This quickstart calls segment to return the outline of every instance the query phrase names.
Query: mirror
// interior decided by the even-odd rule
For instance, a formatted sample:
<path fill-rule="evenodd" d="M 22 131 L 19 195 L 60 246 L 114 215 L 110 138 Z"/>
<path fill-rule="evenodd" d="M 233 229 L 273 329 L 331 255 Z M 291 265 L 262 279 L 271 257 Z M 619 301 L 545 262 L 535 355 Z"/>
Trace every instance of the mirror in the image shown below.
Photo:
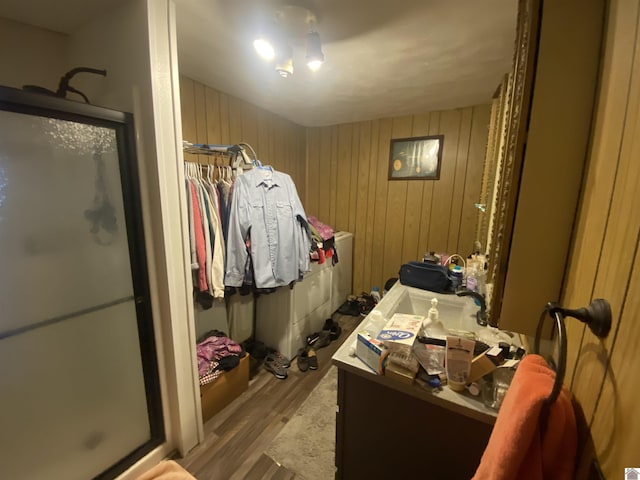
<path fill-rule="evenodd" d="M 541 311 L 547 303 L 560 301 L 584 167 L 590 142 L 591 119 L 595 101 L 600 63 L 600 53 L 606 7 L 604 0 L 558 3 L 535 0 L 520 0 L 519 5 L 513 70 L 504 80 L 493 101 L 492 110 L 492 124 L 487 151 L 487 169 L 495 174 L 495 183 L 483 185 L 483 200 L 489 205 L 486 217 L 479 219 L 478 230 L 489 247 L 489 319 L 491 324 L 505 329 L 533 335 Z"/>

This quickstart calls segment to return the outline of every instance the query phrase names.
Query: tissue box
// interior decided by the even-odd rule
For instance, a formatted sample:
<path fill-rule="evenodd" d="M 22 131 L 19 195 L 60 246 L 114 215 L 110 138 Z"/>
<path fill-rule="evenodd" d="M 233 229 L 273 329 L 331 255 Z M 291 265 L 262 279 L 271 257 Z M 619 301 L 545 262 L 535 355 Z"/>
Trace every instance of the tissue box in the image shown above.
<path fill-rule="evenodd" d="M 413 344 L 421 329 L 425 316 L 396 313 L 380 332 L 376 339 L 383 342 L 385 346 L 391 350 L 401 352 L 407 355 L 411 353 Z"/>
<path fill-rule="evenodd" d="M 383 375 L 383 362 L 388 352 L 383 344 L 369 335 L 369 333 L 365 331 L 366 332 L 359 332 L 358 335 L 356 349 L 356 356 L 379 375 Z"/>

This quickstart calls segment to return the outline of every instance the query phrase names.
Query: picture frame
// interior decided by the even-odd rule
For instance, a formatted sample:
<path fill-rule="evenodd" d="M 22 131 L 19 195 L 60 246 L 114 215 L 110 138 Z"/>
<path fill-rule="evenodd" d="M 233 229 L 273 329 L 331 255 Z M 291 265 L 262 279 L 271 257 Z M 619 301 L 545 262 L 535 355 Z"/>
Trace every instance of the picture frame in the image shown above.
<path fill-rule="evenodd" d="M 407 138 L 392 139 L 390 143 L 389 164 L 388 180 L 439 180 L 440 175 L 442 155 L 444 139 L 444 135 L 431 135 L 426 136 Z"/>

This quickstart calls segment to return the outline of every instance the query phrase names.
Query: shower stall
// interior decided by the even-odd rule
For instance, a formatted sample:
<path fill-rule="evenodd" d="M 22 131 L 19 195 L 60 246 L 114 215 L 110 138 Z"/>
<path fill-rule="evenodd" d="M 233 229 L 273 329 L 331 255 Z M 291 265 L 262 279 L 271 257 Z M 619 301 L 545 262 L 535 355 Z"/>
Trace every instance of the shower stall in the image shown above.
<path fill-rule="evenodd" d="M 165 440 L 156 353 L 152 322 L 137 173 L 132 115 L 48 96 L 0 87 L 0 470 L 4 479 L 63 479 L 113 478 Z"/>

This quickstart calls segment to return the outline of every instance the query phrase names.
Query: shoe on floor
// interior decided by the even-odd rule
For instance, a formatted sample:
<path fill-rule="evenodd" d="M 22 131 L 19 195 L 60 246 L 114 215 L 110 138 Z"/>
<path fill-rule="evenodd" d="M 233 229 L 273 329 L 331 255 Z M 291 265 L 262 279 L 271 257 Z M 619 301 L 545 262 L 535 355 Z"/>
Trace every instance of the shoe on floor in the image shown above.
<path fill-rule="evenodd" d="M 331 340 L 330 336 L 330 332 L 326 331 L 319 332 L 315 332 L 307 337 L 307 346 L 312 347 L 316 349 L 325 347 L 330 344 Z"/>
<path fill-rule="evenodd" d="M 341 327 L 331 318 L 326 319 L 326 320 L 322 330 L 329 332 L 330 340 L 332 341 L 338 339 L 341 334 Z"/>
<path fill-rule="evenodd" d="M 309 369 L 313 370 L 317 370 L 318 368 L 318 362 L 315 350 L 312 348 L 307 348 L 307 353 L 308 359 Z"/>
<path fill-rule="evenodd" d="M 284 368 L 289 368 L 291 364 L 290 360 L 278 351 L 273 348 L 271 348 L 267 347 L 268 354 L 274 356 Z"/>
<path fill-rule="evenodd" d="M 287 370 L 274 355 L 268 354 L 264 360 L 264 364 L 265 368 L 271 372 L 276 378 L 281 379 L 287 379 Z"/>
<path fill-rule="evenodd" d="M 306 372 L 310 367 L 309 361 L 309 357 L 308 353 L 306 349 L 299 349 L 297 355 L 297 361 L 298 369 L 302 372 Z"/>

